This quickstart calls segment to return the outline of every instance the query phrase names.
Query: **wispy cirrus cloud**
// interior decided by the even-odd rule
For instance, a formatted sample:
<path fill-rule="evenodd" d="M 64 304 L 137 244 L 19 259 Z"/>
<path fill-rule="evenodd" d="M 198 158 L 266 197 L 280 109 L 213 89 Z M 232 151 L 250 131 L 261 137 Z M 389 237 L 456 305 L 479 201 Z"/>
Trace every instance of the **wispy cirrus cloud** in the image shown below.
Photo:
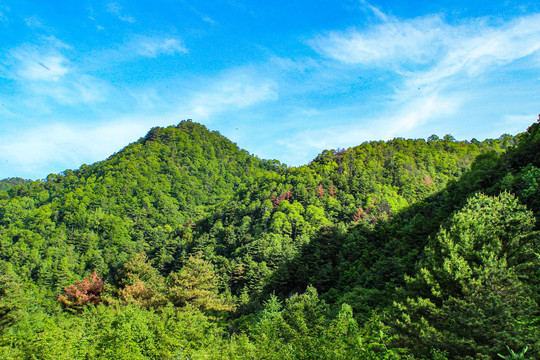
<path fill-rule="evenodd" d="M 23 44 L 8 51 L 0 61 L 4 65 L 0 76 L 14 80 L 23 93 L 30 97 L 35 96 L 51 99 L 58 104 L 67 105 L 94 103 L 105 100 L 109 87 L 107 82 L 84 73 L 69 59 L 68 54 L 73 48 L 54 37 L 44 37 L 39 42 Z"/>
<path fill-rule="evenodd" d="M 503 25 L 497 26 L 491 26 L 484 21 L 472 29 L 466 26 L 461 26 L 446 33 L 447 51 L 437 59 L 434 65 L 413 77 L 412 86 L 421 86 L 431 84 L 456 76 L 474 77 L 501 67 L 514 61 L 525 58 L 536 53 L 540 50 L 540 13 L 517 18 Z"/>
<path fill-rule="evenodd" d="M 115 15 L 119 20 L 130 23 L 135 23 L 136 19 L 132 16 L 128 15 L 123 12 L 123 8 L 119 3 L 115 2 L 109 2 L 106 6 L 106 11 L 110 13 Z"/>
<path fill-rule="evenodd" d="M 162 54 L 166 55 L 183 54 L 188 53 L 188 51 L 180 38 L 169 36 L 160 36 L 156 37 L 142 36 L 135 39 L 132 46 L 134 47 L 137 54 L 141 56 L 150 57 L 154 58 Z"/>
<path fill-rule="evenodd" d="M 525 69 L 539 68 L 538 63 L 533 60 L 540 55 L 540 14 L 524 15 L 505 21 L 488 17 L 464 20 L 457 24 L 450 24 L 439 14 L 401 20 L 372 9 L 380 22 L 362 29 L 354 28 L 344 31 L 333 31 L 315 37 L 307 43 L 325 59 L 331 60 L 329 68 L 333 67 L 332 62 L 344 65 L 357 74 L 364 74 L 372 69 L 390 70 L 394 73 L 393 92 L 387 95 L 385 110 L 375 115 L 369 115 L 363 119 L 363 123 L 379 124 L 372 129 L 384 127 L 390 129 L 385 133 L 400 135 L 416 127 L 458 112 L 461 107 L 491 91 L 491 81 L 506 71 L 510 71 L 513 63 L 520 61 Z M 389 137 L 374 130 L 368 138 L 383 137 Z"/>
<path fill-rule="evenodd" d="M 71 76 L 63 82 L 55 84 L 33 83 L 28 84 L 28 88 L 35 94 L 50 98 L 60 105 L 93 104 L 105 101 L 110 90 L 110 86 L 106 81 L 84 74 L 79 73 Z"/>
<path fill-rule="evenodd" d="M 44 26 L 40 18 L 34 15 L 35 16 L 31 16 L 24 19 L 25 24 L 30 28 L 32 29 L 36 29 L 43 28 Z"/>
<path fill-rule="evenodd" d="M 343 63 L 377 67 L 385 67 L 392 65 L 406 77 L 419 76 L 426 82 L 431 82 L 462 73 L 469 75 L 474 75 L 491 69 L 492 66 L 500 66 L 535 53 L 540 49 L 540 13 L 516 18 L 501 25 L 490 25 L 488 18 L 473 19 L 463 24 L 453 25 L 447 24 L 440 15 L 430 15 L 413 19 L 399 20 L 395 18 L 390 18 L 372 27 L 363 30 L 353 29 L 343 32 L 333 32 L 313 38 L 309 43 L 319 54 Z M 408 66 L 415 66 L 415 70 L 407 73 Z"/>
<path fill-rule="evenodd" d="M 245 108 L 261 102 L 274 101 L 278 99 L 277 84 L 271 79 L 262 77 L 240 69 L 228 72 L 215 82 L 194 94 L 184 110 L 194 118 L 208 120 L 212 114 Z"/>
<path fill-rule="evenodd" d="M 24 52 L 22 53 L 13 54 L 19 61 L 19 67 L 16 73 L 22 78 L 28 80 L 38 80 L 59 81 L 69 70 L 65 57 L 57 54 L 33 54 Z"/>
<path fill-rule="evenodd" d="M 403 64 L 404 62 L 423 63 L 429 62 L 444 44 L 440 39 L 447 36 L 448 27 L 439 16 L 428 16 L 423 18 L 401 21 L 394 19 L 389 19 L 373 27 L 363 30 L 352 29 L 344 32 L 331 32 L 308 41 L 312 48 L 322 55 L 348 64 L 359 64 L 380 67 L 386 67 L 393 64 Z"/>
<path fill-rule="evenodd" d="M 123 44 L 118 45 L 114 48 L 106 49 L 100 52 L 95 53 L 91 61 L 94 67 L 106 66 L 112 63 L 121 63 L 133 60 L 137 58 L 157 58 L 162 55 L 167 56 L 183 55 L 189 53 L 189 49 L 185 46 L 182 38 L 174 34 L 168 33 L 159 33 L 155 34 L 133 34 L 126 37 Z"/>
<path fill-rule="evenodd" d="M 360 0 L 360 4 L 364 7 L 369 11 L 373 13 L 374 16 L 383 21 L 387 21 L 388 20 L 388 16 L 377 7 L 372 5 L 366 0 Z"/>
<path fill-rule="evenodd" d="M 35 80 L 58 81 L 69 71 L 68 59 L 60 52 L 68 46 L 53 38 L 45 38 L 44 44 L 40 45 L 26 44 L 15 48 L 10 51 L 4 61 L 11 69 L 10 76 L 25 80 Z"/>
<path fill-rule="evenodd" d="M 141 108 L 137 103 L 138 99 L 118 92 L 113 83 L 105 79 L 93 75 L 85 70 L 85 66 L 96 70 L 108 63 L 113 59 L 121 63 L 140 57 L 154 58 L 163 55 L 183 54 L 187 52 L 180 38 L 167 34 L 160 34 L 152 36 L 134 36 L 118 50 L 113 50 L 100 54 L 94 54 L 86 65 L 84 55 L 79 53 L 77 49 L 52 36 L 44 37 L 39 37 L 32 42 L 21 44 L 0 55 L 0 76 L 14 81 L 14 85 L 18 88 L 21 95 L 19 104 L 24 103 L 35 112 L 48 113 L 54 110 L 56 106 L 76 108 L 76 106 L 100 103 L 109 104 L 111 94 L 122 100 L 122 106 Z"/>

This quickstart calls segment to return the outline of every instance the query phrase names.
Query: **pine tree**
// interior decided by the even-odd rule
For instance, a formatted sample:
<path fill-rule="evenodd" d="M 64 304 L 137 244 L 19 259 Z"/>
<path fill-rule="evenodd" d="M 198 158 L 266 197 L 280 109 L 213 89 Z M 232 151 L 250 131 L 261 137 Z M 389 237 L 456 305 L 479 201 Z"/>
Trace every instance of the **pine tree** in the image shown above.
<path fill-rule="evenodd" d="M 533 321 L 540 313 L 535 297 L 539 290 L 533 278 L 540 265 L 537 254 L 539 250 L 538 233 L 534 231 L 534 216 L 509 193 L 503 193 L 496 197 L 490 197 L 480 194 L 470 199 L 464 208 L 453 216 L 448 227 L 440 231 L 426 250 L 426 257 L 418 274 L 414 277 L 406 279 L 409 297 L 395 305 L 397 316 L 395 323 L 406 345 L 419 354 L 426 355 L 432 347 L 447 351 L 450 358 L 461 359 L 467 358 L 490 359 L 496 358 L 498 353 L 506 353 L 506 345 L 513 349 L 520 349 L 528 345 L 534 345 L 533 355 L 539 355 L 539 344 Z"/>
<path fill-rule="evenodd" d="M 151 307 L 156 308 L 163 306 L 167 303 L 165 296 L 165 282 L 163 278 L 159 273 L 149 262 L 145 253 L 138 253 L 131 260 L 126 263 L 120 272 L 120 284 L 124 286 L 118 293 L 119 299 L 125 303 L 134 303 L 147 308 Z"/>
<path fill-rule="evenodd" d="M 170 274 L 167 283 L 169 289 L 168 296 L 171 302 L 178 307 L 185 307 L 189 305 L 194 308 L 205 311 L 229 311 L 233 310 L 233 306 L 219 296 L 217 280 L 217 275 L 212 264 L 202 258 L 202 254 L 200 253 L 195 256 L 190 256 L 182 268 L 178 272 Z"/>

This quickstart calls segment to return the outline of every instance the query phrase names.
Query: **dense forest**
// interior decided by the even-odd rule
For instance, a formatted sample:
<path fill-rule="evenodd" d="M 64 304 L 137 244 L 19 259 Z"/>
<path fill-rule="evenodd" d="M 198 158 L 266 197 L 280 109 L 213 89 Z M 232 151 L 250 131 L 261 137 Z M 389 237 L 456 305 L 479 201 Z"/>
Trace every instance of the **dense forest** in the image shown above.
<path fill-rule="evenodd" d="M 8 178 L 0 180 L 0 191 L 5 191 L 13 187 L 30 182 L 30 180 L 25 179 L 15 177 L 17 178 Z"/>
<path fill-rule="evenodd" d="M 388 141 L 370 141 L 349 149 L 325 150 L 306 166 L 289 167 L 276 160 L 260 160 L 214 131 L 189 120 L 168 128 L 152 128 L 147 135 L 105 160 L 36 181 L 0 181 L 0 359 L 451 359 L 540 358 L 540 243 L 538 219 L 540 215 L 540 123 L 533 123 L 525 133 L 488 140 L 457 141 L 450 135 L 415 140 L 399 138 Z"/>

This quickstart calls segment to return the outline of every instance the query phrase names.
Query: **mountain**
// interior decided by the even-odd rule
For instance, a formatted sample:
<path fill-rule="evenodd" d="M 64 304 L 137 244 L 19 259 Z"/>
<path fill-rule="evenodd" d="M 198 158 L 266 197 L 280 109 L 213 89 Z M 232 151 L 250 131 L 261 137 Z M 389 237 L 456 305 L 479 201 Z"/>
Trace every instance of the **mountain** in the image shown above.
<path fill-rule="evenodd" d="M 457 141 L 451 136 L 366 142 L 350 149 L 325 150 L 309 164 L 290 168 L 278 161 L 258 159 L 219 134 L 191 121 L 183 121 L 177 126 L 151 129 L 146 136 L 103 161 L 0 191 L 0 318 L 0 354 L 7 358 L 46 357 L 122 358 L 167 358 L 177 357 L 181 348 L 191 358 L 206 356 L 268 358 L 351 358 L 351 353 L 360 358 L 399 358 L 403 353 L 426 358 L 466 358 L 474 353 L 490 358 L 509 347 L 517 351 L 529 345 L 529 355 L 539 353 L 534 339 L 539 289 L 537 218 L 540 210 L 539 124 L 533 124 L 526 133 L 482 141 Z M 470 297 L 472 283 L 480 294 L 488 274 L 497 286 L 522 289 L 516 299 L 511 291 L 493 295 L 488 307 L 501 310 L 487 315 L 481 325 L 470 323 L 473 315 L 456 317 L 466 306 L 479 307 L 479 297 Z M 448 247 L 448 235 L 457 244 L 466 244 L 473 234 L 484 234 L 480 228 L 471 232 L 465 230 L 489 221 L 493 229 L 474 241 L 487 244 L 484 248 Z M 454 260 L 470 270 L 455 284 L 451 279 Z M 495 327 L 495 321 L 512 321 L 511 311 L 520 327 Z M 449 322 L 432 323 L 429 314 L 439 311 Z M 107 334 L 115 333 L 131 345 L 128 351 Z M 94 338 L 95 342 L 69 340 L 75 327 L 81 339 Z M 485 338 L 476 334 L 496 328 L 496 335 Z M 198 324 L 190 334 L 184 327 L 194 322 Z M 517 246 L 504 238 L 520 238 Z M 451 324 L 459 319 L 463 332 Z M 44 347 L 31 341 L 37 335 Z M 432 278 L 420 278 L 425 270 Z M 437 339 L 450 338 L 447 345 Z"/>
<path fill-rule="evenodd" d="M 208 207 L 234 194 L 239 185 L 249 183 L 258 172 L 272 170 L 275 165 L 253 157 L 216 132 L 210 132 L 203 126 L 186 120 L 175 127 L 153 129 L 143 138 L 103 161 L 90 166 L 84 165 L 76 171 L 67 170 L 61 174 L 51 174 L 43 181 L 36 181 L 10 191 L 8 200 L 2 207 L 0 223 L 4 231 L 4 238 L 15 239 L 16 246 L 23 246 L 24 251 L 34 251 L 47 260 L 21 258 L 17 265 L 22 273 L 44 286 L 60 289 L 73 281 L 75 274 L 81 275 L 96 268 L 104 275 L 125 262 L 130 255 L 150 248 L 150 254 L 157 253 L 166 241 L 173 241 L 187 225 L 203 215 Z M 25 233 L 40 240 L 23 245 Z M 58 248 L 54 255 L 45 255 L 51 251 Z"/>

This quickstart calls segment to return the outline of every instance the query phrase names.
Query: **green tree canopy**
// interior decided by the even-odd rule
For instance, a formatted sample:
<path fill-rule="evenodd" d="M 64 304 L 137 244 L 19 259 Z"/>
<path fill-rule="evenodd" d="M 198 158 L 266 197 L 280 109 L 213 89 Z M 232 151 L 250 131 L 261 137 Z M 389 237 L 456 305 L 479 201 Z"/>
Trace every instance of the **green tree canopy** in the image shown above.
<path fill-rule="evenodd" d="M 538 279 L 534 279 L 539 267 L 539 243 L 538 232 L 534 231 L 534 216 L 512 195 L 505 192 L 496 197 L 478 194 L 469 200 L 465 207 L 452 217 L 447 227 L 441 229 L 426 250 L 426 256 L 417 275 L 407 279 L 408 297 L 395 305 L 396 311 L 396 324 L 406 345 L 418 352 L 427 354 L 432 347 L 447 351 L 451 358 L 461 359 L 470 358 L 493 359 L 500 353 L 506 353 L 506 346 L 516 350 L 528 345 L 535 345 L 534 355 L 538 355 L 538 329 L 532 326 L 533 319 L 539 315 L 538 298 Z"/>

